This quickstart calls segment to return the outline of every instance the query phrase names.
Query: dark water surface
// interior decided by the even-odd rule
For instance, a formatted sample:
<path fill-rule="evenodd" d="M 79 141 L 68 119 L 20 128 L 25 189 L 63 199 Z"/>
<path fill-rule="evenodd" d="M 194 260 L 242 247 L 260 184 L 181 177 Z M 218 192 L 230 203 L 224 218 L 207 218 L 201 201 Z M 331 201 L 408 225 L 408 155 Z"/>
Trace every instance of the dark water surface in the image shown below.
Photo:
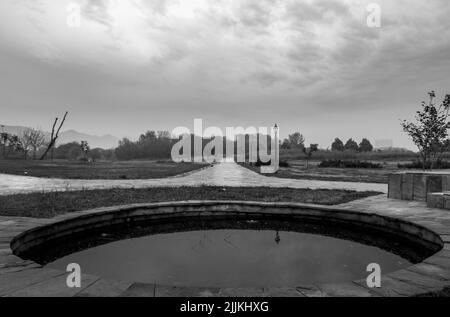
<path fill-rule="evenodd" d="M 177 286 L 238 287 L 257 287 L 296 286 L 308 284 L 333 283 L 365 278 L 369 274 L 366 270 L 368 263 L 379 263 L 384 274 L 410 266 L 413 259 L 399 252 L 393 253 L 368 241 L 377 240 L 377 237 L 361 237 L 366 244 L 358 243 L 354 238 L 350 239 L 317 234 L 324 231 L 309 225 L 306 231 L 281 223 L 261 224 L 257 221 L 245 221 L 239 225 L 233 224 L 230 229 L 225 225 L 207 225 L 203 228 L 178 229 L 173 232 L 166 232 L 167 228 L 161 232 L 153 232 L 148 235 L 136 237 L 125 236 L 108 238 L 113 233 L 104 233 L 97 237 L 105 240 L 86 249 L 64 256 L 46 265 L 50 267 L 65 270 L 67 265 L 74 262 L 80 264 L 82 273 L 92 274 L 108 278 Z M 395 245 L 388 237 L 383 243 Z M 406 252 L 401 244 L 396 247 Z"/>

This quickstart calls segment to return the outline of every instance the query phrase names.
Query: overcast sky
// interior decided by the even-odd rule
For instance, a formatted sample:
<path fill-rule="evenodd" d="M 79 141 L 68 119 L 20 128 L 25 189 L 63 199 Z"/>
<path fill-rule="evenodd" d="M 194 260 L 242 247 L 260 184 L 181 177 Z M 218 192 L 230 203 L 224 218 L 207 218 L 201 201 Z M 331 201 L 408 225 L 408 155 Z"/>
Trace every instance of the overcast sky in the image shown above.
<path fill-rule="evenodd" d="M 396 0 L 376 1 L 354 0 L 82 0 L 0 0 L 0 124 L 35 126 L 50 129 L 53 118 L 69 110 L 66 128 L 94 134 L 109 134 L 134 137 L 148 129 L 172 129 L 177 126 L 192 127 L 194 118 L 202 118 L 205 126 L 268 126 L 278 122 L 282 136 L 294 131 L 302 131 L 308 143 L 320 143 L 321 147 L 328 147 L 334 137 L 348 138 L 393 139 L 396 146 L 412 147 L 399 125 L 400 118 L 411 118 L 428 91 L 434 88 L 440 100 L 450 91 L 450 2 L 446 0 Z M 367 4 L 377 2 L 382 8 L 382 28 L 370 28 L 366 26 Z M 81 27 L 73 28 L 67 26 L 68 13 L 67 8 L 70 3 L 81 4 Z"/>

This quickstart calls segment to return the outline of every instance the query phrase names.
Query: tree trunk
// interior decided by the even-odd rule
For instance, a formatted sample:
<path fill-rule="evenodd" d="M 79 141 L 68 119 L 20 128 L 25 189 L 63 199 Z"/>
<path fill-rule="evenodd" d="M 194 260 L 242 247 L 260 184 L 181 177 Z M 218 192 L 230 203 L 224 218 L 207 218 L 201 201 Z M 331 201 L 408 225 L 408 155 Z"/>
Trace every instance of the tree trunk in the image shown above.
<path fill-rule="evenodd" d="M 51 154 L 51 158 L 53 161 L 53 148 L 55 144 L 59 134 L 60 130 L 64 123 L 66 119 L 68 113 L 67 110 L 56 132 L 55 134 L 55 127 L 58 121 L 58 118 L 55 119 L 52 129 L 51 135 L 51 139 L 47 148 L 44 153 L 41 157 L 40 160 L 43 160 L 47 155 L 50 150 L 52 150 Z"/>
<path fill-rule="evenodd" d="M 423 168 L 422 168 L 424 172 L 426 169 L 427 157 L 424 153 L 422 156 L 422 162 Z"/>

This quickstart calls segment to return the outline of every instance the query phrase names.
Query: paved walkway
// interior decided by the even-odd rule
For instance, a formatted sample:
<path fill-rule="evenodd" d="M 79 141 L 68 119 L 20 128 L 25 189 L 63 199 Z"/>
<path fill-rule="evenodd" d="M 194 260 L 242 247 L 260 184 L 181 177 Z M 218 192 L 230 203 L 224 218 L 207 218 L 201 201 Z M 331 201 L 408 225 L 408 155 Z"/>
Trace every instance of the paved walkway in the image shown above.
<path fill-rule="evenodd" d="M 225 162 L 185 175 L 159 179 L 117 180 L 91 180 L 42 178 L 4 174 L 0 174 L 0 195 L 4 195 L 21 193 L 47 191 L 56 191 L 90 189 L 121 188 L 140 188 L 164 186 L 176 187 L 183 186 L 199 186 L 204 185 L 217 186 L 248 187 L 267 186 L 271 187 L 306 188 L 317 189 L 321 188 L 334 189 L 344 189 L 362 191 L 378 191 L 383 193 L 387 193 L 387 185 L 384 184 L 309 180 L 289 179 L 270 177 L 258 174 L 233 162 Z"/>

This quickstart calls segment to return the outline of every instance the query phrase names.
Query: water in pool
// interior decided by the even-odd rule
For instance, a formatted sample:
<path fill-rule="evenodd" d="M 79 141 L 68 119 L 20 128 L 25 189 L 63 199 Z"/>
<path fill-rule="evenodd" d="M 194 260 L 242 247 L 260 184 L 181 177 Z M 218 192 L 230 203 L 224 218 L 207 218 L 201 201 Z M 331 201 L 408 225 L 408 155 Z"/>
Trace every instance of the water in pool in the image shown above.
<path fill-rule="evenodd" d="M 368 275 L 366 268 L 369 263 L 378 263 L 382 269 L 382 273 L 386 273 L 409 266 L 411 262 L 397 255 L 376 247 L 328 236 L 298 232 L 270 230 L 215 229 L 155 234 L 116 241 L 87 249 L 67 255 L 47 265 L 64 271 L 68 263 L 79 263 L 83 272 L 109 278 L 176 286 L 243 287 L 296 286 L 300 285 L 341 282 L 364 278 Z"/>

